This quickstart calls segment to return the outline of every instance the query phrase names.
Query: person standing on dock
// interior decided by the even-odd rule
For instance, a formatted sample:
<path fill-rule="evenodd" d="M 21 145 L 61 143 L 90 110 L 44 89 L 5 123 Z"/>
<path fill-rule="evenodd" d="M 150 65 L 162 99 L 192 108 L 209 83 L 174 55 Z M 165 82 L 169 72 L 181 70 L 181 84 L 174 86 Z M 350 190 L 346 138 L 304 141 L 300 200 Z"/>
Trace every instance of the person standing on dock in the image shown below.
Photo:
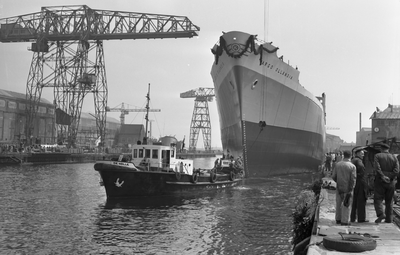
<path fill-rule="evenodd" d="M 337 184 L 336 193 L 336 209 L 335 218 L 337 224 L 346 225 L 350 225 L 349 221 L 350 217 L 353 192 L 356 182 L 356 168 L 354 164 L 352 164 L 350 160 L 351 156 L 351 152 L 347 150 L 343 152 L 343 160 L 337 163 L 336 167 L 333 169 L 333 173 L 332 178 Z"/>
<path fill-rule="evenodd" d="M 325 167 L 326 171 L 330 172 L 332 169 L 332 157 L 330 153 L 326 153 L 325 160 Z"/>
<path fill-rule="evenodd" d="M 359 223 L 366 222 L 370 222 L 366 218 L 366 203 L 368 196 L 368 187 L 365 170 L 365 167 L 363 163 L 364 151 L 365 153 L 364 147 L 358 147 L 354 149 L 355 156 L 351 161 L 356 167 L 357 176 L 356 180 L 356 184 L 354 190 L 354 195 L 351 212 L 350 219 L 351 222 L 355 222 L 356 218 Z"/>
<path fill-rule="evenodd" d="M 399 163 L 396 157 L 389 152 L 389 145 L 381 143 L 381 153 L 376 154 L 374 158 L 375 181 L 374 182 L 374 205 L 377 217 L 378 217 L 375 221 L 375 223 L 380 223 L 384 218 L 386 223 L 392 223 L 393 219 L 393 199 L 395 191 L 395 187 L 397 176 L 399 173 Z M 383 200 L 385 200 L 385 207 L 383 204 Z"/>

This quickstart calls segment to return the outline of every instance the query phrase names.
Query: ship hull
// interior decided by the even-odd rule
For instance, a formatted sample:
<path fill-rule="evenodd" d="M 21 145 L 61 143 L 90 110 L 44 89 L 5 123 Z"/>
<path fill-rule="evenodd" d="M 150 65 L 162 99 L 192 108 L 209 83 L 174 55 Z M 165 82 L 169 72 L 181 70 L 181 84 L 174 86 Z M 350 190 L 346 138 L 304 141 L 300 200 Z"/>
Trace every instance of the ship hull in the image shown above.
<path fill-rule="evenodd" d="M 244 157 L 245 172 L 251 176 L 267 176 L 316 170 L 323 160 L 325 139 L 325 129 L 324 108 L 320 101 L 303 87 L 298 81 L 299 71 L 290 66 L 277 57 L 273 45 L 264 45 L 267 50 L 262 54 L 260 48 L 251 49 L 249 41 L 250 35 L 240 32 L 230 32 L 223 35 L 224 43 L 213 49 L 216 57 L 211 73 L 213 79 L 219 114 L 222 144 L 225 152 L 235 157 Z"/>
<path fill-rule="evenodd" d="M 306 172 L 317 168 L 321 163 L 318 146 L 313 147 L 312 144 L 321 144 L 323 139 L 321 135 L 312 132 L 269 126 L 264 127 L 262 133 L 267 135 L 258 135 L 260 131 L 259 123 L 243 122 L 243 126 L 245 126 L 247 135 L 244 147 L 242 144 L 242 139 L 236 139 L 243 135 L 236 126 L 232 126 L 221 130 L 222 136 L 225 137 L 223 147 L 232 155 L 239 155 L 243 154 L 243 147 L 247 148 L 247 153 L 245 159 L 246 173 L 251 176 L 264 176 Z M 237 136 L 228 135 L 236 133 Z"/>
<path fill-rule="evenodd" d="M 137 169 L 131 162 L 105 161 L 98 161 L 94 166 L 95 170 L 99 172 L 108 198 L 124 198 L 150 196 L 179 195 L 193 195 L 195 192 L 211 190 L 217 190 L 235 186 L 242 182 L 238 175 L 234 175 L 219 173 L 215 174 L 197 173 L 194 182 L 194 175 L 186 174 L 172 171 L 168 172 L 152 171 L 144 171 Z"/>

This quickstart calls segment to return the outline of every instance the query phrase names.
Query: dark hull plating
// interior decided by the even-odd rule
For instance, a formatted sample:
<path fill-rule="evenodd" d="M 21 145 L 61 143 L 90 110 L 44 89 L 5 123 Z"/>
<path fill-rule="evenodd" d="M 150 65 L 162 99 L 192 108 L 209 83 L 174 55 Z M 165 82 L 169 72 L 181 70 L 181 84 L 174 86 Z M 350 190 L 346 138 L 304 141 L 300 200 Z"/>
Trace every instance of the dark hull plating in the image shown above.
<path fill-rule="evenodd" d="M 181 194 L 190 194 L 195 191 L 220 189 L 235 186 L 242 180 L 238 179 L 234 179 L 232 182 L 227 175 L 217 175 L 216 181 L 211 183 L 210 176 L 199 176 L 197 182 L 198 183 L 191 183 L 192 177 L 193 176 L 184 174 L 177 174 L 174 172 L 151 172 L 124 170 L 108 170 L 103 170 L 99 171 L 105 187 L 107 196 L 109 198 L 117 198 L 145 196 L 155 196 Z"/>
<path fill-rule="evenodd" d="M 247 173 L 251 176 L 260 176 L 279 175 L 291 173 L 298 173 L 317 169 L 317 166 L 321 163 L 320 158 L 320 149 L 323 143 L 323 136 L 317 133 L 285 128 L 270 126 L 266 126 L 261 131 L 258 123 L 244 122 L 245 136 L 245 148 L 247 149 L 246 168 Z M 235 137 L 242 137 L 241 129 L 236 126 L 232 126 L 221 131 L 225 136 L 225 142 L 224 147 L 229 148 L 230 153 L 234 155 L 240 155 L 243 151 L 242 140 Z"/>

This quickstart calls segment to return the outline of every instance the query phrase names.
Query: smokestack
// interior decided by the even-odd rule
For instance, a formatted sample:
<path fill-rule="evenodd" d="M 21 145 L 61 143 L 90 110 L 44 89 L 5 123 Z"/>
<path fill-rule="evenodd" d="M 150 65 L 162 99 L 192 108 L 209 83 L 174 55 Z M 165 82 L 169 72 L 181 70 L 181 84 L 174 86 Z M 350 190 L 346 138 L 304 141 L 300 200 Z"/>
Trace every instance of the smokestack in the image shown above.
<path fill-rule="evenodd" d="M 360 111 L 359 116 L 359 131 L 361 131 L 362 123 L 362 114 Z"/>

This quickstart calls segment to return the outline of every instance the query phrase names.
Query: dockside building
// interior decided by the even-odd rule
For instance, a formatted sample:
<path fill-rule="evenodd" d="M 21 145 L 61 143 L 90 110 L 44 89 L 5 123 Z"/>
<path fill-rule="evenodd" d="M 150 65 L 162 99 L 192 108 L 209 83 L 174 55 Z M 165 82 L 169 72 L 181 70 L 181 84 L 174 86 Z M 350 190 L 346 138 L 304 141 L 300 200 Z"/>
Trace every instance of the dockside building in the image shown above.
<path fill-rule="evenodd" d="M 25 94 L 0 89 L 0 143 L 7 144 L 19 144 L 22 142 L 26 141 L 25 133 L 26 121 L 26 108 L 27 102 Z M 35 139 L 40 139 L 41 143 L 54 143 L 55 131 L 54 125 L 55 121 L 55 114 L 54 105 L 46 99 L 42 98 L 39 103 L 36 118 L 33 123 L 35 132 L 33 135 Z"/>
<path fill-rule="evenodd" d="M 372 120 L 371 127 L 371 142 L 369 143 L 374 143 L 382 141 L 391 138 L 395 137 L 400 138 L 400 105 L 395 105 L 389 104 L 387 108 L 382 111 L 378 108 L 372 115 L 370 118 Z"/>
<path fill-rule="evenodd" d="M 26 107 L 28 103 L 25 94 L 6 90 L 0 89 L 0 145 L 10 145 L 19 147 L 26 142 L 25 132 L 26 124 Z M 41 98 L 38 106 L 38 110 L 33 125 L 34 126 L 33 141 L 42 144 L 55 144 L 57 141 L 57 134 L 55 122 L 55 106 L 48 100 Z M 95 147 L 99 140 L 97 136 L 96 121 L 94 117 L 88 113 L 82 112 L 77 136 L 76 145 L 79 147 Z M 107 116 L 106 132 L 107 136 L 105 140 L 106 142 L 105 147 L 111 147 L 115 144 L 114 140 L 120 127 L 120 123 L 117 119 Z"/>

